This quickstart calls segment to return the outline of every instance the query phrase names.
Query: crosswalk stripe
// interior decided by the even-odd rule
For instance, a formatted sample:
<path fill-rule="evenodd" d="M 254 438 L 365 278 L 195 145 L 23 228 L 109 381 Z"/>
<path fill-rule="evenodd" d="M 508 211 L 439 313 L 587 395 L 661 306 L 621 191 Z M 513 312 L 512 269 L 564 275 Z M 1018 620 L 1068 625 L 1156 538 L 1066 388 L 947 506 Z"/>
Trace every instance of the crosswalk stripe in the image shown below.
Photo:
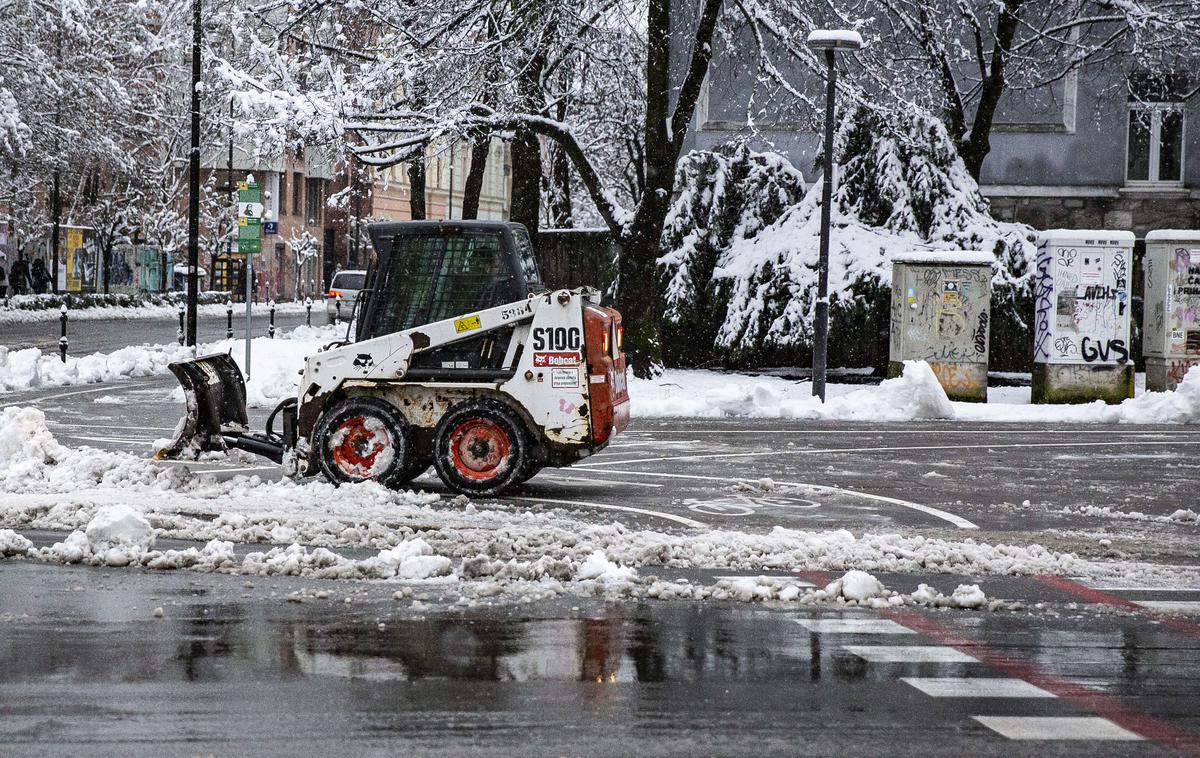
<path fill-rule="evenodd" d="M 942 646 L 868 646 L 844 645 L 843 649 L 869 662 L 888 663 L 965 663 L 976 662 L 977 659 L 952 647 Z"/>
<path fill-rule="evenodd" d="M 812 632 L 820 634 L 915 634 L 916 632 L 891 620 L 870 618 L 853 618 L 831 619 L 796 619 L 797 623 Z"/>
<path fill-rule="evenodd" d="M 1159 600 L 1137 600 L 1137 604 L 1150 610 L 1163 613 L 1190 614 L 1200 614 L 1200 601 L 1181 601 Z"/>
<path fill-rule="evenodd" d="M 995 698 L 1054 698 L 1058 696 L 1021 679 L 1004 677 L 901 677 L 903 681 L 931 697 L 944 698 L 956 697 Z"/>
<path fill-rule="evenodd" d="M 1144 738 L 1123 728 L 1105 718 L 1097 717 L 1033 717 L 1011 716 L 972 716 L 972 718 L 988 728 L 1009 739 L 1016 740 L 1104 740 L 1138 741 Z"/>

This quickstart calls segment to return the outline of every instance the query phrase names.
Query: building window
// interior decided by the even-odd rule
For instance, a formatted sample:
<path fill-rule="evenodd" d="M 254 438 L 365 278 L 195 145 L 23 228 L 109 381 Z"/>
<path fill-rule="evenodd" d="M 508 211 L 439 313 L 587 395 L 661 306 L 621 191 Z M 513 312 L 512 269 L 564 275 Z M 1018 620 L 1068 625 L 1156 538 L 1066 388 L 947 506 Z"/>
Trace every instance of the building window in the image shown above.
<path fill-rule="evenodd" d="M 303 176 L 301 172 L 293 172 L 292 213 L 298 216 L 303 212 L 303 195 L 302 191 L 303 181 Z"/>
<path fill-rule="evenodd" d="M 277 205 L 279 216 L 287 215 L 287 174 L 284 172 L 279 174 L 278 179 Z"/>
<path fill-rule="evenodd" d="M 322 180 L 317 178 L 307 178 L 305 185 L 305 216 L 307 225 L 318 225 L 321 221 L 322 197 Z"/>
<path fill-rule="evenodd" d="M 1132 183 L 1150 183 L 1181 184 L 1182 178 L 1184 134 L 1184 112 L 1178 104 L 1168 103 L 1137 103 L 1130 106 L 1128 126 L 1127 155 L 1127 182 Z"/>

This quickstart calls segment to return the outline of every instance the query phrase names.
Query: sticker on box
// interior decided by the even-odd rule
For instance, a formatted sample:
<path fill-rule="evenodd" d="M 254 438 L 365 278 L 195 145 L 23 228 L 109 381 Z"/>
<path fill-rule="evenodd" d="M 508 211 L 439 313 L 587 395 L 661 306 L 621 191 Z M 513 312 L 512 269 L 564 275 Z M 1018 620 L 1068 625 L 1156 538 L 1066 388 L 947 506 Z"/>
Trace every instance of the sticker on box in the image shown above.
<path fill-rule="evenodd" d="M 572 368 L 551 368 L 551 384 L 552 388 L 577 388 L 579 385 L 579 370 L 576 366 Z"/>

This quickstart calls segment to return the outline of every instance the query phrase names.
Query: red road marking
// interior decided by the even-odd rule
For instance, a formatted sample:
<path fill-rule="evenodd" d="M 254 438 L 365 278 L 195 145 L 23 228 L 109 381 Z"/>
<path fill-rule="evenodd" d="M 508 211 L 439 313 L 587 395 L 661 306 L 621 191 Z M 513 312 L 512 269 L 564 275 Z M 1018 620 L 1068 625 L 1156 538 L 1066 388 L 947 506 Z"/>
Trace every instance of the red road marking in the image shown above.
<path fill-rule="evenodd" d="M 1153 742 L 1170 749 L 1181 755 L 1200 757 L 1200 736 L 1136 709 L 1102 692 L 1053 674 L 1032 663 L 1011 657 L 913 611 L 879 610 L 880 615 L 904 625 L 942 644 L 953 647 L 1010 676 L 1019 678 L 1069 701 Z"/>
<path fill-rule="evenodd" d="M 797 573 L 798 576 L 811 583 L 818 589 L 822 589 L 832 581 L 832 577 L 829 573 L 821 571 L 802 571 Z"/>
<path fill-rule="evenodd" d="M 1034 578 L 1048 586 L 1078 597 L 1090 603 L 1107 605 L 1122 608 L 1159 622 L 1164 626 L 1174 631 L 1200 638 L 1200 624 L 1149 609 L 1127 599 L 1085 586 L 1064 577 L 1051 575 L 1042 575 Z"/>

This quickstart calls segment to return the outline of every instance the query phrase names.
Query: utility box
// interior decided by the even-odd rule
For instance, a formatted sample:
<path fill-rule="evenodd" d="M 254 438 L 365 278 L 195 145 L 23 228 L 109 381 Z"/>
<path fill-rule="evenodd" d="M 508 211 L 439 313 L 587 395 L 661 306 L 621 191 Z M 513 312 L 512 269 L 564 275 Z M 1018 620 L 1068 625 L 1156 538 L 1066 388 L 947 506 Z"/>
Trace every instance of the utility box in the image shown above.
<path fill-rule="evenodd" d="M 1130 285 L 1133 262 L 1134 234 L 1123 231 L 1083 230 L 1047 230 L 1040 237 L 1034 281 L 1034 361 L 1032 377 L 1032 402 L 1037 403 L 1074 403 L 1101 400 L 1114 405 L 1134 395 L 1134 369 L 1130 346 Z"/>
<path fill-rule="evenodd" d="M 1144 292 L 1143 351 L 1146 361 L 1146 389 L 1154 391 L 1174 390 L 1192 366 L 1200 364 L 1200 230 L 1155 230 L 1146 235 L 1146 252 L 1143 260 Z"/>
<path fill-rule="evenodd" d="M 987 402 L 987 387 L 992 268 L 995 258 L 991 253 L 970 251 L 922 251 L 901 254 L 893 258 L 891 313 L 889 377 L 901 375 L 904 360 L 923 360 L 928 362 L 950 400 Z"/>

